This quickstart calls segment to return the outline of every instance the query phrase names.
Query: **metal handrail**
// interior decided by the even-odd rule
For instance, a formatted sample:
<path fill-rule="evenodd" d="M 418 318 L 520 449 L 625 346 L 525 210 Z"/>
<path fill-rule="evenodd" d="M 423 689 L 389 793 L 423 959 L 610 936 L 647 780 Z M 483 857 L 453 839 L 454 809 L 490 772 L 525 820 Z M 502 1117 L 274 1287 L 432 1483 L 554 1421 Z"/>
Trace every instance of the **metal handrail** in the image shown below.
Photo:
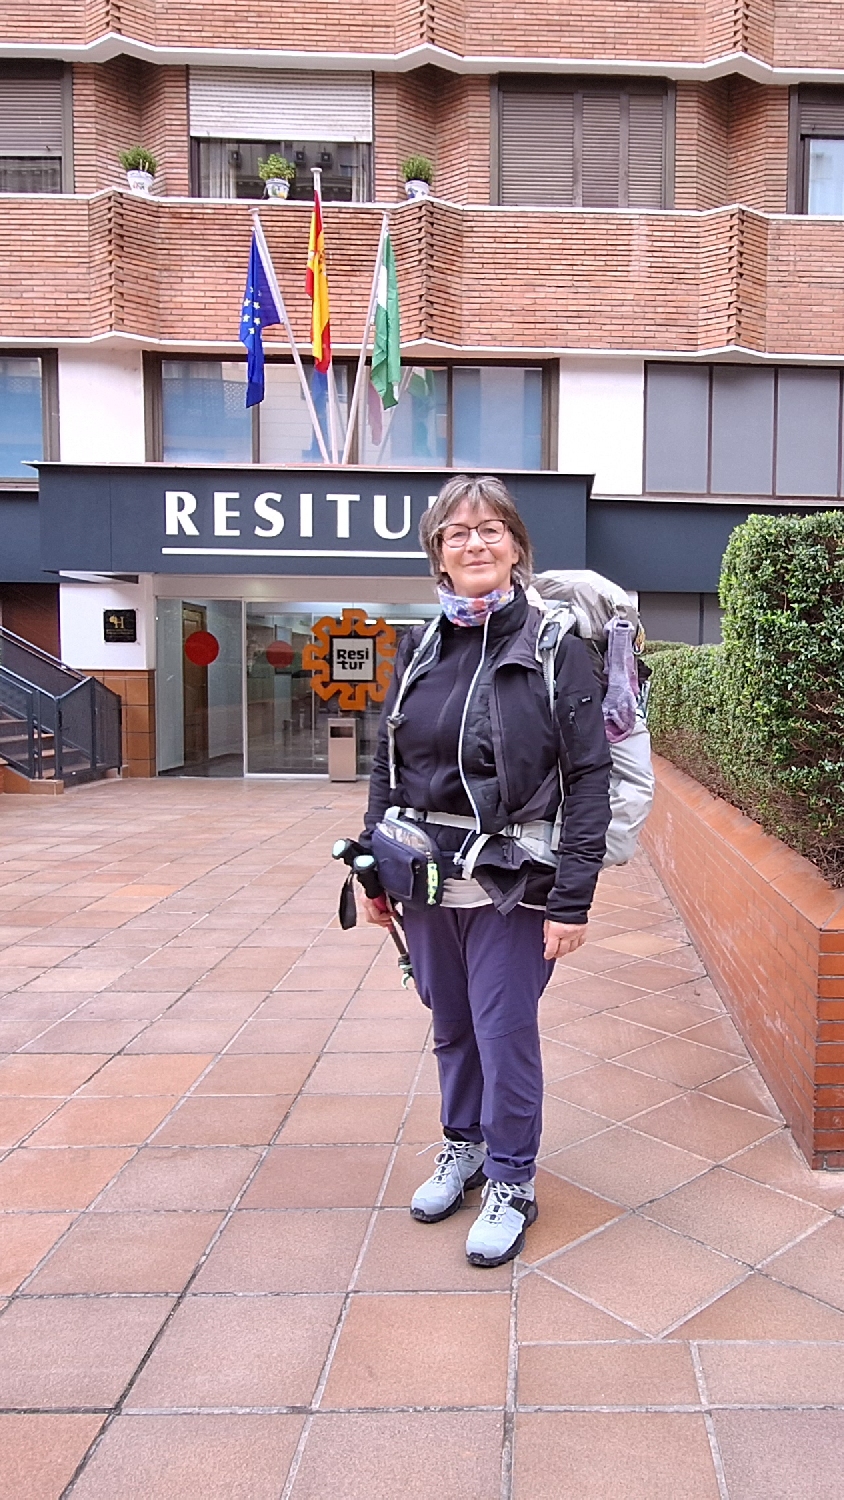
<path fill-rule="evenodd" d="M 5 627 L 0 626 L 0 641 L 5 640 L 24 650 L 27 655 L 34 657 L 58 669 L 64 674 L 79 681 L 86 680 L 84 675 L 28 640 L 19 636 Z"/>
<path fill-rule="evenodd" d="M 33 779 L 43 779 L 50 773 L 45 766 L 45 739 L 52 740 L 53 763 L 52 774 L 56 779 L 82 779 L 100 775 L 108 769 L 121 769 L 122 707 L 120 697 L 97 680 L 71 669 L 0 627 L 0 637 L 10 638 L 15 648 L 22 645 L 34 659 L 39 653 L 51 672 L 58 670 L 62 680 L 70 683 L 62 692 L 52 693 L 0 663 L 0 704 L 8 716 L 6 721 L 26 729 L 27 746 L 26 759 L 7 753 L 7 747 L 0 745 L 0 758 Z"/>

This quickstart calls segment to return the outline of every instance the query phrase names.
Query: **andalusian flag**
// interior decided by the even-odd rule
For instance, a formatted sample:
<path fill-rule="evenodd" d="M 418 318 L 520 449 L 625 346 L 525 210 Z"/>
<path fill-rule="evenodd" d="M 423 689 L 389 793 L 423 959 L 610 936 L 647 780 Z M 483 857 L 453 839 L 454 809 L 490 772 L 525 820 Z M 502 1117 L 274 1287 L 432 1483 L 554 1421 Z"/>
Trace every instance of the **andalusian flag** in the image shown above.
<path fill-rule="evenodd" d="M 399 300 L 394 253 L 390 237 L 388 233 L 385 239 L 377 287 L 375 322 L 375 336 L 371 367 L 371 382 L 378 394 L 385 409 L 397 406 L 401 376 L 401 345 Z"/>
<path fill-rule="evenodd" d="M 306 278 L 306 291 L 312 303 L 311 336 L 315 369 L 324 374 L 331 366 L 331 349 L 329 296 L 325 265 L 325 251 L 321 199 L 320 194 L 315 191 L 314 206 L 311 220 Z"/>

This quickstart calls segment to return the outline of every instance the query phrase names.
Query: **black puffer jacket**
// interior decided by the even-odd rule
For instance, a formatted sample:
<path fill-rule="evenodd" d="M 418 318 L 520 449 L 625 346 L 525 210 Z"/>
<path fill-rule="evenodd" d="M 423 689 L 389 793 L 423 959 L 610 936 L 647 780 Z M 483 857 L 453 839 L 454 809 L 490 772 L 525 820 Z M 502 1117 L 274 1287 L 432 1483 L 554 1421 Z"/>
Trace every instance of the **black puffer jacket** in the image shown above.
<path fill-rule="evenodd" d="M 555 818 L 560 802 L 560 778 L 565 792 L 562 834 L 556 871 L 515 853 L 512 839 L 490 839 L 473 873 L 498 906 L 507 909 L 520 900 L 545 906 L 551 920 L 585 923 L 605 850 L 605 836 L 610 817 L 608 791 L 611 762 L 601 711 L 601 692 L 583 642 L 569 634 L 562 638 L 556 654 L 556 723 L 552 723 L 547 691 L 536 649 L 537 634 L 543 618 L 519 589 L 512 603 L 489 617 L 482 671 L 483 628 L 454 627 L 443 619 L 404 697 L 396 733 L 397 787 L 390 789 L 387 726 L 400 683 L 423 632 L 417 628 L 403 638 L 382 715 L 371 778 L 364 842 L 389 805 L 471 816 L 477 807 L 483 832 L 494 834 L 510 823 Z M 446 853 L 458 850 L 465 836 L 461 831 L 428 825 L 428 830 Z M 461 724 L 463 753 L 458 764 Z"/>

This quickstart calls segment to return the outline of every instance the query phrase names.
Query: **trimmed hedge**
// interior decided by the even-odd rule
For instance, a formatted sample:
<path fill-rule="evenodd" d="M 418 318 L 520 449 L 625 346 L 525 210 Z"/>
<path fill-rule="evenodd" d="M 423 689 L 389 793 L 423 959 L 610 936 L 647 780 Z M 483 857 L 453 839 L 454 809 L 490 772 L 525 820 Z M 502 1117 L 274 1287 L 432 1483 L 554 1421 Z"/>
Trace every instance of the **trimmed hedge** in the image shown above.
<path fill-rule="evenodd" d="M 844 512 L 830 511 L 798 517 L 751 516 L 731 537 L 722 566 L 723 645 L 657 652 L 652 658 L 649 722 L 655 749 L 815 863 L 832 883 L 844 886 Z"/>

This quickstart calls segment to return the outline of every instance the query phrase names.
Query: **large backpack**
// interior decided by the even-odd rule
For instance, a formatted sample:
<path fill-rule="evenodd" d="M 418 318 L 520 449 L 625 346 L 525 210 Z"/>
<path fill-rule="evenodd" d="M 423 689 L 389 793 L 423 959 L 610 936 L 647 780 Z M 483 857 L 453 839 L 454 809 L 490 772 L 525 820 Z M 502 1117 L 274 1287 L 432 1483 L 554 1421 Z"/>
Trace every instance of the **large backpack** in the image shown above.
<path fill-rule="evenodd" d="M 650 740 L 644 714 L 644 683 L 631 676 L 631 693 L 635 688 L 638 700 L 635 712 L 629 712 L 623 733 L 611 719 L 615 705 L 609 703 L 609 695 L 616 691 L 617 674 L 608 682 L 607 657 L 614 649 L 620 661 L 622 628 L 634 651 L 639 649 L 644 638 L 638 612 L 623 589 L 591 570 L 551 570 L 535 577 L 527 597 L 552 617 L 559 616 L 563 630 L 571 629 L 587 644 L 596 674 L 605 689 L 604 708 L 613 765 L 610 783 L 611 822 L 608 831 L 604 866 L 626 864 L 636 851 L 639 834 L 653 803 L 654 785 Z M 553 707 L 553 661 L 559 632 L 552 632 L 545 647 L 540 646 L 546 680 Z"/>

